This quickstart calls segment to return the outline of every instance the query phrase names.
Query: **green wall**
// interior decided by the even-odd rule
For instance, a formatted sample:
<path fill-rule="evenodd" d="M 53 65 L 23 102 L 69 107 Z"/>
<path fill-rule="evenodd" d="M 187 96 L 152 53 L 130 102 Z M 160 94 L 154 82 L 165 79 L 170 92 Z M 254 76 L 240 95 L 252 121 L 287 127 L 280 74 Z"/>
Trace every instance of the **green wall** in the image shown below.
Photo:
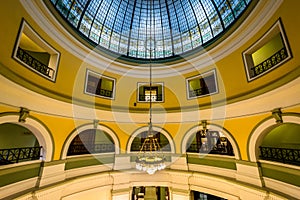
<path fill-rule="evenodd" d="M 252 57 L 254 65 L 255 66 L 261 63 L 273 55 L 278 51 L 284 47 L 281 36 L 281 34 L 280 33 L 275 36 L 267 43 L 255 52 L 252 55 Z"/>
<path fill-rule="evenodd" d="M 5 124 L 0 124 L 0 149 L 15 148 L 24 147 L 28 147 L 39 146 L 39 145 L 35 136 L 29 130 L 22 126 L 16 124 L 8 123 L 3 123 Z"/>
<path fill-rule="evenodd" d="M 271 130 L 264 138 L 261 146 L 270 147 L 293 148 L 291 149 L 300 149 L 300 125 L 298 124 L 289 123 L 285 123 Z"/>

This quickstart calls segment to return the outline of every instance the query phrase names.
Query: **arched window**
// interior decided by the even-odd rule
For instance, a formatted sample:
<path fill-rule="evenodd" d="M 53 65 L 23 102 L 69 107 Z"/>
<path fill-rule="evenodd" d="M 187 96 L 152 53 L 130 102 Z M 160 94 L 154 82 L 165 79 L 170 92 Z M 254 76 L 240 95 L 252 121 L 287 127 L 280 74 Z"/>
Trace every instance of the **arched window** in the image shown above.
<path fill-rule="evenodd" d="M 261 145 L 259 146 L 260 152 L 259 156 L 261 159 L 274 161 L 284 163 L 292 164 L 296 165 L 300 165 L 300 124 L 290 123 L 285 123 L 278 126 L 274 126 L 265 136 L 262 141 Z"/>
<path fill-rule="evenodd" d="M 101 153 L 108 153 L 115 152 L 115 145 L 111 136 L 107 133 L 98 129 L 87 129 L 78 134 L 72 141 L 69 147 L 67 155 L 69 156 L 74 155 L 88 154 Z"/>
<path fill-rule="evenodd" d="M 160 149 L 163 151 L 171 151 L 170 143 L 169 142 L 167 138 L 164 134 L 160 133 L 161 132 L 154 131 L 153 133 L 153 137 L 156 138 L 160 146 Z M 130 151 L 140 151 L 140 149 L 147 136 L 148 132 L 149 131 L 144 131 L 136 136 L 133 141 L 131 147 Z"/>
<path fill-rule="evenodd" d="M 201 130 L 191 135 L 186 145 L 186 152 L 201 153 L 218 154 L 234 156 L 234 154 L 232 146 L 228 139 L 220 132 L 219 131 L 207 130 L 205 131 Z"/>
<path fill-rule="evenodd" d="M 40 159 L 41 155 L 41 148 L 39 143 L 37 139 L 33 133 L 25 127 L 12 123 L 4 123 L 0 125 L 0 165 L 15 163 L 27 161 Z"/>

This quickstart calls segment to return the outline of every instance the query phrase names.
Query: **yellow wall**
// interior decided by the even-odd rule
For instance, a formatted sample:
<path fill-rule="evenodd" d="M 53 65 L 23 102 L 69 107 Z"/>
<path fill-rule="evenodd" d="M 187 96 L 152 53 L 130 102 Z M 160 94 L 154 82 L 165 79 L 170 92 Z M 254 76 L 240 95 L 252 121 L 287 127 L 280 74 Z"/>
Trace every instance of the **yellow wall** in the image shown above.
<path fill-rule="evenodd" d="M 136 96 L 137 82 L 147 82 L 148 78 L 139 78 L 122 76 L 110 73 L 109 70 L 103 71 L 96 66 L 92 66 L 71 53 L 66 49 L 58 44 L 35 23 L 35 19 L 32 19 L 22 7 L 19 2 L 13 1 L 8 1 L 3 3 L 0 9 L 1 13 L 0 15 L 1 19 L 7 19 L 2 21 L 2 26 L 5 31 L 0 33 L 1 42 L 0 53 L 2 56 L 1 63 L 5 68 L 1 69 L 1 73 L 18 83 L 40 93 L 65 101 L 71 102 L 73 97 L 86 103 L 91 102 L 100 108 L 103 104 L 102 110 L 105 107 L 116 106 L 126 111 L 130 107 L 131 112 L 148 107 L 144 104 L 139 104 L 133 106 L 136 101 Z M 298 35 L 300 25 L 296 26 L 297 12 L 295 9 L 299 4 L 298 0 L 291 3 L 283 3 L 276 14 L 259 30 L 257 34 L 230 55 L 219 61 L 212 66 L 208 66 L 203 69 L 190 73 L 174 77 L 158 78 L 154 77 L 153 81 L 164 82 L 165 90 L 165 102 L 160 104 L 163 107 L 168 110 L 181 109 L 187 108 L 191 106 L 204 105 L 208 104 L 215 99 L 227 98 L 227 100 L 236 101 L 241 99 L 248 98 L 259 93 L 263 93 L 276 87 L 271 84 L 275 81 L 282 80 L 280 84 L 286 83 L 296 76 L 288 77 L 284 75 L 290 72 L 299 75 L 298 71 L 292 72 L 298 68 L 300 62 L 299 49 L 295 45 L 300 43 Z M 251 82 L 247 81 L 244 65 L 241 54 L 267 31 L 281 16 L 292 51 L 293 59 L 256 80 Z M 25 67 L 21 65 L 11 58 L 16 37 L 17 37 L 19 26 L 23 17 L 41 37 L 61 53 L 56 82 L 54 83 L 38 75 Z M 185 78 L 192 76 L 197 75 L 208 71 L 213 68 L 217 68 L 218 81 L 220 92 L 212 97 L 205 97 L 194 100 L 187 100 Z M 85 74 L 87 68 L 105 75 L 116 78 L 117 82 L 116 96 L 115 100 L 109 100 L 102 98 L 93 98 L 83 93 L 85 80 Z M 100 61 L 98 65 L 106 65 L 108 69 L 120 64 L 114 62 L 109 64 Z M 9 10 L 19 10 L 13 14 L 6 12 Z M 180 65 L 193 65 L 190 63 L 184 62 Z"/>
<path fill-rule="evenodd" d="M 0 15 L 2 30 L 0 34 L 0 46 L 1 64 L 0 73 L 14 82 L 31 90 L 58 100 L 108 110 L 130 112 L 146 112 L 150 105 L 143 103 L 138 103 L 135 107 L 137 82 L 147 82 L 149 78 L 140 78 L 123 76 L 102 70 L 80 59 L 55 41 L 35 23 L 35 19 L 31 18 L 24 9 L 19 1 L 3 1 L 0 8 Z M 153 104 L 154 110 L 165 111 L 172 113 L 176 111 L 195 110 L 214 107 L 221 100 L 226 103 L 230 103 L 264 93 L 280 86 L 299 76 L 300 50 L 298 46 L 300 42 L 299 32 L 300 28 L 298 12 L 300 1 L 284 1 L 279 9 L 265 25 L 259 29 L 258 33 L 230 55 L 220 60 L 213 65 L 207 66 L 193 72 L 171 77 L 161 78 L 153 78 L 153 82 L 164 82 L 165 102 Z M 287 62 L 263 76 L 251 82 L 247 80 L 241 53 L 258 40 L 276 21 L 281 17 L 290 46 L 292 50 L 293 58 Z M 39 35 L 61 53 L 56 82 L 52 82 L 40 76 L 18 63 L 11 57 L 22 18 L 26 20 Z M 54 160 L 60 159 L 63 145 L 68 136 L 78 125 L 92 122 L 81 120 L 32 112 L 31 115 L 42 121 L 49 129 L 53 137 L 55 146 Z M 206 72 L 216 67 L 219 89 L 219 93 L 211 96 L 191 100 L 187 100 L 186 91 L 186 78 Z M 262 120 L 270 115 L 270 112 L 253 116 L 225 120 L 224 127 L 231 133 L 238 143 L 241 153 L 242 159 L 247 160 L 247 143 L 249 135 L 255 126 Z M 110 77 L 116 78 L 116 96 L 113 101 L 84 94 L 85 73 L 87 68 Z M 119 136 L 122 152 L 126 149 L 128 139 L 134 131 L 145 124 L 138 124 L 107 122 L 99 122 L 109 127 Z M 180 152 L 182 139 L 187 131 L 198 123 L 194 122 L 181 124 L 164 124 L 163 128 L 175 139 L 176 153 Z M 18 104 L 11 108 L 0 104 L 0 112 L 17 111 Z M 108 65 L 105 61 L 99 61 L 98 65 L 106 65 L 109 69 L 121 64 L 114 61 Z M 184 62 L 180 65 L 193 65 L 193 63 Z M 300 107 L 291 110 L 300 113 Z M 149 73 L 146 68 L 145 73 Z"/>

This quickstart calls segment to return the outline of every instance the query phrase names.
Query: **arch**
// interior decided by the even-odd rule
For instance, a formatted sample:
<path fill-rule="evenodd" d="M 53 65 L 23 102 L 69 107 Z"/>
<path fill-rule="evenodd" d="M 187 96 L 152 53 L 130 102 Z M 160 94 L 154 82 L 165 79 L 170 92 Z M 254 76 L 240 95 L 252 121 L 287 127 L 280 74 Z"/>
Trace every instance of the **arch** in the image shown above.
<path fill-rule="evenodd" d="M 44 161 L 51 161 L 53 157 L 54 146 L 53 139 L 50 132 L 46 126 L 40 121 L 37 119 L 30 116 L 27 118 L 25 122 L 18 122 L 19 118 L 19 113 L 7 113 L 9 114 L 0 116 L 0 124 L 5 123 L 10 123 L 19 125 L 24 127 L 31 131 L 35 136 L 42 147 L 42 155 L 41 159 Z"/>
<path fill-rule="evenodd" d="M 173 140 L 171 136 L 167 131 L 160 127 L 154 126 L 152 127 L 153 131 L 159 132 L 165 136 L 168 140 L 170 145 L 171 151 L 171 153 L 175 153 L 175 145 Z M 146 131 L 148 131 L 148 126 L 143 126 L 145 127 L 142 127 L 133 132 L 133 133 L 129 139 L 127 145 L 127 153 L 130 153 L 131 146 L 135 137 L 136 137 L 140 134 Z"/>
<path fill-rule="evenodd" d="M 268 117 L 257 124 L 257 125 L 252 131 L 249 138 L 247 144 L 249 145 L 247 146 L 248 152 L 248 157 L 251 162 L 256 162 L 258 161 L 259 151 L 259 146 L 262 142 L 263 138 L 269 133 L 269 130 L 275 128 L 275 127 L 280 125 L 282 123 L 276 123 L 276 120 L 272 117 Z M 282 117 L 283 123 L 291 123 L 300 124 L 300 115 L 298 114 L 288 113 L 284 113 Z"/>
<path fill-rule="evenodd" d="M 234 156 L 236 159 L 240 159 L 241 158 L 240 153 L 240 151 L 236 141 L 229 131 L 222 127 L 216 124 L 207 124 L 207 129 L 208 129 L 221 132 L 227 138 L 231 144 L 234 152 Z M 199 131 L 203 129 L 204 128 L 200 125 L 196 125 L 186 132 L 181 143 L 181 152 L 182 154 L 186 153 L 186 146 L 189 139 L 192 135 Z"/>
<path fill-rule="evenodd" d="M 61 159 L 65 159 L 67 156 L 68 149 L 73 139 L 80 133 L 86 130 L 93 129 L 95 129 L 94 124 L 84 124 L 74 129 L 68 137 L 65 142 L 63 147 L 61 155 Z M 96 129 L 99 130 L 106 132 L 112 138 L 115 145 L 115 154 L 119 154 L 120 152 L 120 143 L 118 138 L 114 132 L 109 128 L 103 125 L 99 124 L 98 125 Z"/>

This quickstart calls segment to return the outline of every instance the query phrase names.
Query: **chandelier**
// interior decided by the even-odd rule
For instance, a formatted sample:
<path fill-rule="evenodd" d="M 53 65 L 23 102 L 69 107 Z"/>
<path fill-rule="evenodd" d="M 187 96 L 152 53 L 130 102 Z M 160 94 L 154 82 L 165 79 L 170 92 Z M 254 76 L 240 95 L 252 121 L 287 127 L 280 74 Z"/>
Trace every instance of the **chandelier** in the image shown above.
<path fill-rule="evenodd" d="M 165 158 L 161 151 L 160 146 L 158 140 L 154 135 L 153 129 L 152 126 L 152 66 L 151 61 L 152 55 L 152 51 L 155 50 L 155 40 L 153 40 L 151 36 L 152 32 L 151 28 L 152 26 L 152 0 L 150 2 L 150 20 L 151 18 L 150 27 L 150 37 L 146 39 L 145 46 L 147 50 L 149 50 L 150 55 L 149 60 L 150 75 L 149 80 L 150 91 L 149 106 L 149 119 L 147 135 L 143 143 L 137 156 L 136 163 L 136 169 L 143 171 L 145 171 L 149 174 L 154 174 L 157 170 L 161 170 L 165 168 L 166 167 L 165 162 Z"/>
<path fill-rule="evenodd" d="M 150 119 L 147 135 L 141 147 L 136 160 L 136 169 L 147 172 L 149 174 L 154 174 L 157 170 L 161 170 L 165 168 L 166 167 L 165 162 L 165 158 L 160 149 L 160 146 L 157 140 L 157 138 L 155 138 L 153 134 L 151 118 Z M 151 113 L 151 108 L 150 111 Z"/>

